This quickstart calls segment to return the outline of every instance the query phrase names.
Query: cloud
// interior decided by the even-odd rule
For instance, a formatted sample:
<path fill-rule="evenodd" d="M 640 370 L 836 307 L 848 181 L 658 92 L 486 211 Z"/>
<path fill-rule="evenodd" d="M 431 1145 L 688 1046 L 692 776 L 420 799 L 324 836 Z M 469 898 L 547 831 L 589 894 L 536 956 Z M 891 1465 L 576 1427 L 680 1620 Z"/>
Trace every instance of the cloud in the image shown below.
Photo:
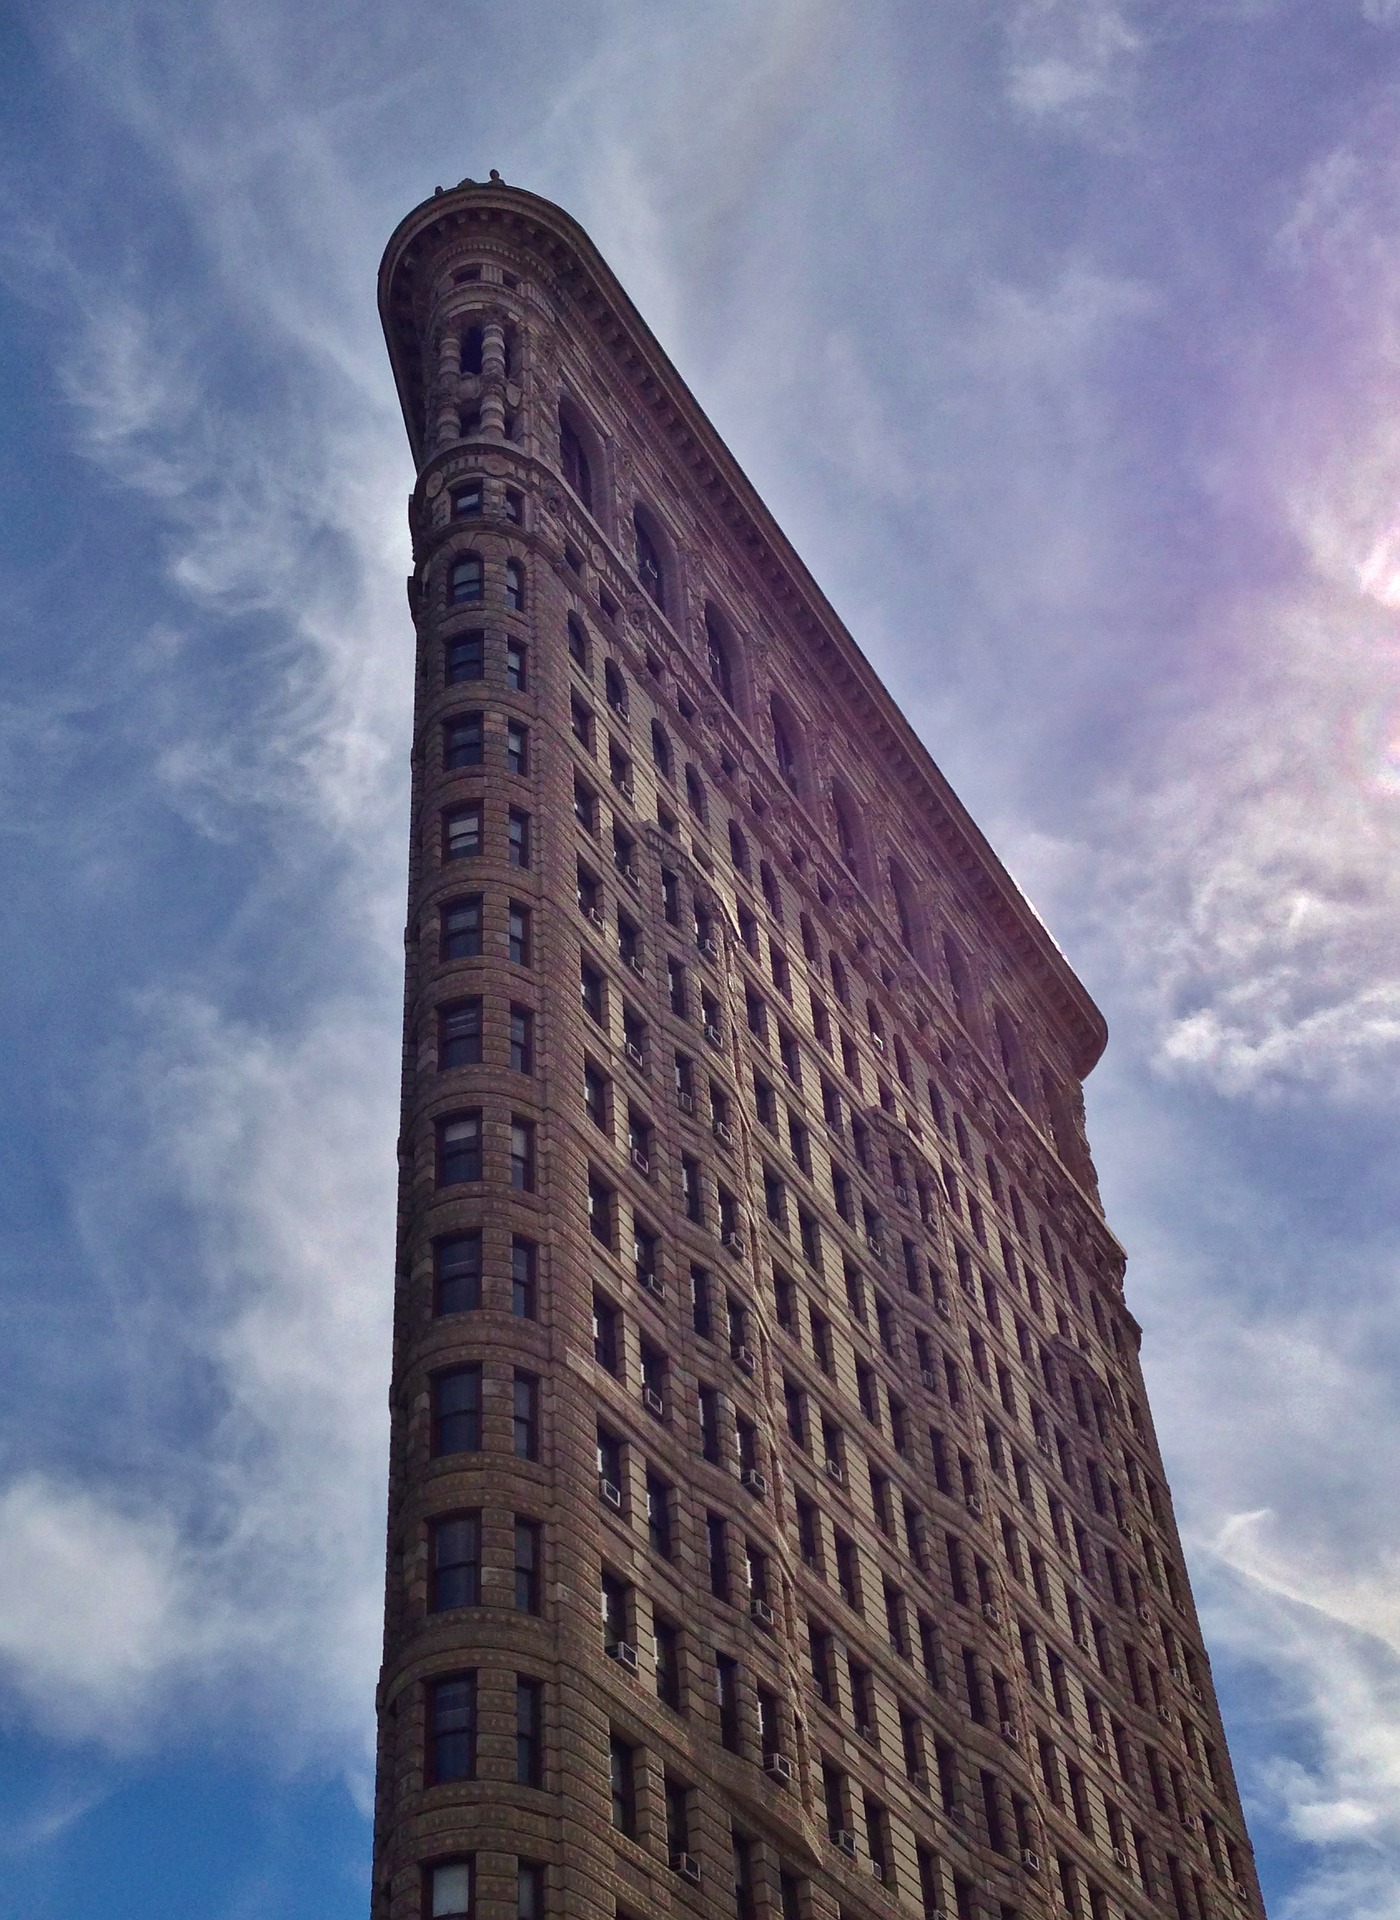
<path fill-rule="evenodd" d="M 1142 33 L 1131 24 L 1126 10 L 1108 0 L 1024 0 L 1014 9 L 1007 30 L 1007 94 L 1013 106 L 1031 121 L 1098 137 L 1122 131 L 1144 43 Z"/>

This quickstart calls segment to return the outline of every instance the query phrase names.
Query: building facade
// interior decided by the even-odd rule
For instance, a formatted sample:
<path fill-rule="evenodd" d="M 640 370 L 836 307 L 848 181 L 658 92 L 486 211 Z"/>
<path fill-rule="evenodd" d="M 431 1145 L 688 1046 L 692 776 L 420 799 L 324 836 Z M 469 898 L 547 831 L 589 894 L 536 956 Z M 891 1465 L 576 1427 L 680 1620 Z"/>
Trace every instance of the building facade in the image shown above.
<path fill-rule="evenodd" d="M 382 265 L 381 309 L 418 474 L 410 505 L 417 660 L 386 1623 L 373 1901 L 375 1920 L 489 1919 L 986 1920 L 1231 1920 L 1263 1910 L 1123 1297 L 1123 1257 L 1100 1212 L 1079 1091 L 1106 1038 L 1097 1010 L 821 595 L 585 234 L 555 206 L 494 181 L 437 194 L 400 225 Z"/>

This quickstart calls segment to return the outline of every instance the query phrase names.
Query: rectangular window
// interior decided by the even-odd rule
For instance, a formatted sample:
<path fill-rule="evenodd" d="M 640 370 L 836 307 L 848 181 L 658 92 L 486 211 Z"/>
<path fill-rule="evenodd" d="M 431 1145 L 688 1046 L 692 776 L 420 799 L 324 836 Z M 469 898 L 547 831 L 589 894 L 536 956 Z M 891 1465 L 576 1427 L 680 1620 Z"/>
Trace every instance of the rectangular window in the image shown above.
<path fill-rule="evenodd" d="M 428 1776 L 433 1784 L 473 1779 L 476 1773 L 476 1732 L 477 1674 L 472 1672 L 431 1684 L 429 1691 L 428 1721 L 429 1735 Z"/>
<path fill-rule="evenodd" d="M 631 1747 L 615 1734 L 610 1737 L 610 1776 L 612 1825 L 625 1836 L 633 1837 L 635 1830 L 634 1752 Z"/>
<path fill-rule="evenodd" d="M 478 956 L 482 953 L 482 895 L 476 894 L 445 903 L 440 911 L 440 957 L 444 962 Z"/>
<path fill-rule="evenodd" d="M 519 1860 L 517 1867 L 517 1920 L 544 1920 L 544 1884 L 545 1868 L 540 1864 Z"/>
<path fill-rule="evenodd" d="M 532 1192 L 535 1188 L 535 1123 L 512 1116 L 510 1132 L 510 1184 L 513 1189 Z"/>
<path fill-rule="evenodd" d="M 516 1688 L 516 1783 L 537 1788 L 543 1783 L 543 1685 L 537 1680 L 517 1675 Z"/>
<path fill-rule="evenodd" d="M 511 1070 L 530 1076 L 533 1072 L 533 1014 L 529 1009 L 514 1004 L 510 1007 L 509 1020 L 509 1053 Z"/>
<path fill-rule="evenodd" d="M 474 629 L 454 635 L 447 640 L 445 647 L 445 681 L 448 685 L 481 680 L 484 676 L 485 631 Z"/>
<path fill-rule="evenodd" d="M 481 1544 L 481 1517 L 479 1511 L 436 1522 L 431 1529 L 431 1556 L 430 1611 L 440 1611 L 480 1604 Z"/>
<path fill-rule="evenodd" d="M 478 1363 L 437 1374 L 432 1380 L 432 1419 L 431 1452 L 436 1457 L 481 1449 L 482 1367 Z"/>
<path fill-rule="evenodd" d="M 478 996 L 445 1004 L 438 1009 L 438 1029 L 437 1062 L 440 1071 L 480 1064 L 482 1057 L 482 999 Z"/>
<path fill-rule="evenodd" d="M 733 1657 L 717 1652 L 715 1656 L 716 1693 L 720 1730 L 721 1744 L 729 1751 L 738 1752 L 740 1748 L 738 1696 L 738 1665 Z"/>
<path fill-rule="evenodd" d="M 479 1181 L 482 1177 L 482 1139 L 480 1110 L 441 1118 L 437 1123 L 438 1186 Z"/>
<path fill-rule="evenodd" d="M 661 1702 L 676 1711 L 680 1711 L 682 1703 L 681 1686 L 680 1633 L 674 1624 L 653 1613 L 654 1659 L 656 1691 Z"/>
<path fill-rule="evenodd" d="M 520 809 L 510 809 L 508 816 L 508 841 L 507 858 L 510 865 L 523 869 L 529 869 L 531 865 L 531 816 Z"/>
<path fill-rule="evenodd" d="M 532 1319 L 537 1318 L 537 1248 L 533 1241 L 517 1236 L 511 1240 L 512 1313 L 517 1317 Z"/>
<path fill-rule="evenodd" d="M 483 716 L 479 711 L 452 716 L 443 723 L 443 764 L 446 771 L 481 765 L 483 756 Z"/>
<path fill-rule="evenodd" d="M 529 730 L 522 722 L 510 721 L 507 726 L 506 757 L 506 769 L 508 773 L 524 776 L 529 773 Z"/>
<path fill-rule="evenodd" d="M 517 1458 L 532 1460 L 538 1458 L 538 1421 L 539 1379 L 535 1376 L 516 1369 L 513 1382 L 513 1432 L 514 1452 Z"/>
<path fill-rule="evenodd" d="M 528 681 L 527 648 L 523 643 L 510 639 L 507 643 L 505 657 L 507 686 L 516 691 L 526 691 Z"/>
<path fill-rule="evenodd" d="M 443 834 L 442 857 L 445 862 L 479 855 L 482 847 L 483 809 L 479 801 L 468 805 L 452 809 L 443 814 Z"/>
<path fill-rule="evenodd" d="M 662 1557 L 669 1560 L 673 1553 L 673 1527 L 672 1522 L 673 1488 L 653 1472 L 648 1472 L 646 1479 L 646 1501 L 649 1545 Z"/>
<path fill-rule="evenodd" d="M 534 1615 L 541 1611 L 541 1548 L 542 1530 L 539 1523 L 517 1516 L 514 1523 L 514 1599 L 516 1610 Z"/>
<path fill-rule="evenodd" d="M 531 910 L 512 900 L 508 909 L 508 959 L 513 964 L 528 968 L 531 964 Z"/>
<path fill-rule="evenodd" d="M 592 1314 L 594 1360 L 609 1373 L 617 1376 L 620 1363 L 620 1311 L 603 1296 L 595 1292 L 593 1297 Z"/>
<path fill-rule="evenodd" d="M 706 1517 L 706 1535 L 710 1591 L 715 1597 L 725 1602 L 730 1599 L 730 1579 L 729 1575 L 726 1522 L 722 1517 L 709 1512 Z"/>
<path fill-rule="evenodd" d="M 593 1238 L 610 1249 L 615 1250 L 616 1241 L 615 1228 L 615 1196 L 612 1189 L 595 1176 L 590 1176 L 588 1188 L 588 1215 L 590 1232 Z"/>
<path fill-rule="evenodd" d="M 440 1239 L 434 1243 L 435 1310 L 438 1315 L 476 1310 L 481 1304 L 482 1244 L 480 1232 Z"/>
<path fill-rule="evenodd" d="M 468 1858 L 438 1865 L 431 1869 L 429 1879 L 429 1905 L 430 1920 L 474 1920 L 474 1859 Z"/>
<path fill-rule="evenodd" d="M 606 1026 L 606 1007 L 604 981 L 603 975 L 585 961 L 580 964 L 580 991 L 582 1004 L 586 1013 L 600 1026 Z"/>

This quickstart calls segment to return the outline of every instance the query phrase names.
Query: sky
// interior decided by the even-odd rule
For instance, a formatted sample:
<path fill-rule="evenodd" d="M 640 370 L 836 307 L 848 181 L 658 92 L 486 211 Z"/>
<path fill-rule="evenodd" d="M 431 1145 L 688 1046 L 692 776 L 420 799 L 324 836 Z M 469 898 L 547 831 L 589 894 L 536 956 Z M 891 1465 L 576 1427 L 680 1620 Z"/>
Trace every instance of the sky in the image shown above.
<path fill-rule="evenodd" d="M 374 307 L 377 263 L 391 229 L 434 188 L 490 169 L 565 206 L 590 232 L 835 606 L 1106 1012 L 1112 1039 L 1085 1092 L 1108 1217 L 1129 1251 L 1128 1294 L 1273 1920 L 1400 1920 L 1400 1204 L 1395 1177 L 1400 1011 L 1400 0 L 503 0 L 13 2 L 0 17 L 0 900 L 0 1044 L 9 1099 L 0 1145 L 0 1920 L 361 1920 L 367 1909 L 373 1688 L 378 1655 L 412 644 L 404 594 L 411 467 Z"/>

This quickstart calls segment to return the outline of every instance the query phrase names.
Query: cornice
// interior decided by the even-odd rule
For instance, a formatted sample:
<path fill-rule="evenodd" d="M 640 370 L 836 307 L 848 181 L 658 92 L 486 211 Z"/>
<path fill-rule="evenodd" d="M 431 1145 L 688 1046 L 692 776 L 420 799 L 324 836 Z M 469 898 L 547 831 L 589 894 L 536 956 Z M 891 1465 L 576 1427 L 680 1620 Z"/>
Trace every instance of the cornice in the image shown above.
<path fill-rule="evenodd" d="M 557 300 L 572 305 L 630 381 L 642 405 L 710 508 L 732 533 L 747 563 L 844 698 L 860 713 L 866 738 L 878 744 L 886 765 L 973 901 L 1028 971 L 1067 1036 L 1075 1069 L 1082 1078 L 1098 1060 L 1108 1037 L 1104 1018 L 1037 914 L 1019 889 L 838 617 L 591 240 L 569 214 L 541 197 L 503 184 L 465 182 L 422 203 L 402 221 L 388 243 L 379 274 L 380 313 L 415 463 L 423 463 L 418 265 L 470 234 L 534 252 Z"/>

